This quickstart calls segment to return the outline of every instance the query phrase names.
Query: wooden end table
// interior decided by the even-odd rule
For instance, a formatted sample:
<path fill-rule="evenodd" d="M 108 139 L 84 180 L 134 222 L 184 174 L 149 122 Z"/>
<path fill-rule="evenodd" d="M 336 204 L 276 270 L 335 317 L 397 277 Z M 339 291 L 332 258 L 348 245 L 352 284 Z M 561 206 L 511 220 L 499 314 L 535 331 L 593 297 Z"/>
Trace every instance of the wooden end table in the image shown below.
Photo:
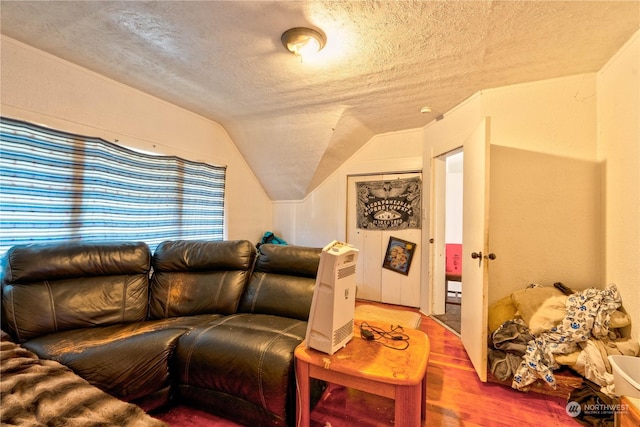
<path fill-rule="evenodd" d="M 295 355 L 298 402 L 296 406 L 297 427 L 308 427 L 310 423 L 310 398 L 309 379 L 314 378 L 388 398 L 395 399 L 395 418 L 394 425 L 398 427 L 418 427 L 426 416 L 426 371 L 430 348 L 429 338 L 421 331 L 407 328 L 403 331 L 409 338 L 409 346 L 405 351 L 388 348 L 377 341 L 363 340 L 360 335 L 360 327 L 361 321 L 357 320 L 354 326 L 354 338 L 343 348 L 331 355 L 307 347 L 304 341 L 295 350 Z M 368 324 L 388 330 L 390 326 L 367 321 Z M 402 341 L 384 340 L 386 344 L 402 346 Z"/>

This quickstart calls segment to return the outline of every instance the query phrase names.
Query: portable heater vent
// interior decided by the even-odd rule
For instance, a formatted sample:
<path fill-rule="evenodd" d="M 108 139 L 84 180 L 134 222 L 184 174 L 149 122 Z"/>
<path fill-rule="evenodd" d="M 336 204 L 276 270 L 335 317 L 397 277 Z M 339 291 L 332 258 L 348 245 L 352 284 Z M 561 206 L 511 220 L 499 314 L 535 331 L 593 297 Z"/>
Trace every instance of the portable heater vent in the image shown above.
<path fill-rule="evenodd" d="M 353 320 L 350 320 L 341 327 L 334 331 L 333 341 L 333 345 L 337 345 L 339 344 L 353 333 Z"/>
<path fill-rule="evenodd" d="M 337 278 L 340 279 L 347 277 L 356 273 L 356 266 L 355 264 L 353 265 L 349 265 L 338 270 Z"/>

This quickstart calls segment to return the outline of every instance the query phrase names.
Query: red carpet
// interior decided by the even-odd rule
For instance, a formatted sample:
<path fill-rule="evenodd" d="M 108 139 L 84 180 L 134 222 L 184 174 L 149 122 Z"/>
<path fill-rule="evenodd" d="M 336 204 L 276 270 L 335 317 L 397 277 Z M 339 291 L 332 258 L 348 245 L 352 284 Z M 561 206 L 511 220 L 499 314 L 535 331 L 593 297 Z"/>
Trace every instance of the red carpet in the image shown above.
<path fill-rule="evenodd" d="M 185 406 L 177 406 L 161 412 L 152 414 L 156 418 L 160 419 L 167 423 L 172 427 L 243 427 L 238 424 L 203 411 Z"/>
<path fill-rule="evenodd" d="M 356 425 L 360 427 L 384 427 L 393 426 L 394 403 L 392 400 L 339 386 L 330 386 L 314 409 L 311 413 L 311 427 L 350 427 Z M 184 406 L 177 406 L 162 412 L 156 413 L 151 415 L 166 422 L 172 427 L 243 427 L 235 423 L 197 409 Z"/>

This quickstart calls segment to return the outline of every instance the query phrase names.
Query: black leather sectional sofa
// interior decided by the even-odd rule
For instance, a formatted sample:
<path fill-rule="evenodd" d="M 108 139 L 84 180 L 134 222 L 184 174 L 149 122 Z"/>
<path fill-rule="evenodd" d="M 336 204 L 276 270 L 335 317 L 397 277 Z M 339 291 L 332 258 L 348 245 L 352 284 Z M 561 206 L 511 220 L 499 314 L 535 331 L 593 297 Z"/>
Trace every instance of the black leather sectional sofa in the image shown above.
<path fill-rule="evenodd" d="M 321 249 L 265 244 L 258 251 L 250 241 L 168 241 L 159 245 L 153 255 L 145 243 L 80 243 L 16 246 L 4 258 L 2 285 L 2 328 L 16 341 L 42 358 L 57 360 L 94 385 L 124 401 L 135 403 L 148 411 L 163 407 L 174 399 L 200 407 L 243 424 L 254 426 L 295 425 L 295 385 L 293 350 L 304 338 Z M 316 384 L 316 397 L 322 392 L 322 384 Z"/>

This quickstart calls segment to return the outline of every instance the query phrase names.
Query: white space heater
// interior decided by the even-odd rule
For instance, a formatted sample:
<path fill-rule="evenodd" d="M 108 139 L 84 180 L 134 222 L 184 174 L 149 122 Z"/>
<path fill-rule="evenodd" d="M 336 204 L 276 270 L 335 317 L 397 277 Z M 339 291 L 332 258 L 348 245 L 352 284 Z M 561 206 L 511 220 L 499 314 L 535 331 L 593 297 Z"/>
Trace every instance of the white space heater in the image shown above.
<path fill-rule="evenodd" d="M 306 333 L 306 346 L 327 353 L 331 355 L 344 346 L 353 338 L 353 323 L 355 307 L 356 283 L 356 263 L 359 250 L 351 245 L 337 241 L 333 241 L 322 249 Z"/>

